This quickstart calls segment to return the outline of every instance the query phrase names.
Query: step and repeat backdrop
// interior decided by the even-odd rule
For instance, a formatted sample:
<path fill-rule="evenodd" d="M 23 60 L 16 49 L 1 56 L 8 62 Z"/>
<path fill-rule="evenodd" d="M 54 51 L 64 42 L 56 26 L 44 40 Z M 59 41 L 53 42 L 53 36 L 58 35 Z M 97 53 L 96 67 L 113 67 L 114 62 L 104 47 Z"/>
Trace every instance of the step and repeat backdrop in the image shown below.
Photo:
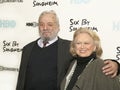
<path fill-rule="evenodd" d="M 59 35 L 60 37 L 65 39 L 72 40 L 72 37 L 75 30 L 80 27 L 87 27 L 91 28 L 96 31 L 99 35 L 101 39 L 101 41 L 102 47 L 104 51 L 103 55 L 103 59 L 109 58 L 114 59 L 119 61 L 120 59 L 120 10 L 119 12 L 120 4 L 120 0 L 0 0 L 0 90 L 15 90 L 18 75 L 18 71 L 20 63 L 22 50 L 23 46 L 24 46 L 30 42 L 39 38 L 38 29 L 38 18 L 41 12 L 45 10 L 52 10 L 56 11 L 60 21 L 60 30 Z"/>

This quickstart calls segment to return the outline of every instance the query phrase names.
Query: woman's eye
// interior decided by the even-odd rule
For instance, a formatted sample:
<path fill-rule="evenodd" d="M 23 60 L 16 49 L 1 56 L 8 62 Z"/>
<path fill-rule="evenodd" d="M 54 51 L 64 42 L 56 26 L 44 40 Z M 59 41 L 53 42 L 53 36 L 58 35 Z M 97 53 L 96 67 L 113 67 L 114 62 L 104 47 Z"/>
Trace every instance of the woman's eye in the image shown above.
<path fill-rule="evenodd" d="M 86 44 L 90 44 L 88 43 L 83 43 Z"/>

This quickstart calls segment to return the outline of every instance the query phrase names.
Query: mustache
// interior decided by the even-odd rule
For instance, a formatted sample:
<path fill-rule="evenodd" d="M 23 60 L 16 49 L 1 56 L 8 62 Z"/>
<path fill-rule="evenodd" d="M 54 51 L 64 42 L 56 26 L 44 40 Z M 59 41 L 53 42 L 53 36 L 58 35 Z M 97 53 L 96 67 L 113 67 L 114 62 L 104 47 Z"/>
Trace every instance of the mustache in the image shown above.
<path fill-rule="evenodd" d="M 45 38 L 42 39 L 44 40 L 42 41 L 47 42 L 51 39 L 47 37 Z"/>
<path fill-rule="evenodd" d="M 41 32 L 43 34 L 47 33 L 51 33 L 49 30 L 46 30 Z"/>

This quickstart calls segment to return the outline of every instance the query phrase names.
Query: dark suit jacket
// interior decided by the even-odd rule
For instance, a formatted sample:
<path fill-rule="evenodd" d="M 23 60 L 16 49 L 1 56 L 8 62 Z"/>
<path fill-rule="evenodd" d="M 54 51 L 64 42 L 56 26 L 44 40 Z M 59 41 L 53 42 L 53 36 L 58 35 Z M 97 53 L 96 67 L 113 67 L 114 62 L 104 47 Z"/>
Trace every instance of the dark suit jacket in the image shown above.
<path fill-rule="evenodd" d="M 69 52 L 70 41 L 61 39 L 60 37 L 58 40 L 58 54 L 57 67 L 58 71 L 57 80 L 57 85 L 59 86 L 61 82 L 61 81 L 65 75 L 71 61 L 69 60 L 72 60 L 72 57 Z M 37 41 L 38 40 L 34 41 L 25 46 L 23 49 L 21 60 L 21 62 L 19 72 L 17 85 L 16 90 L 24 90 L 25 79 L 26 75 L 26 71 L 29 58 L 32 50 L 34 46 Z"/>

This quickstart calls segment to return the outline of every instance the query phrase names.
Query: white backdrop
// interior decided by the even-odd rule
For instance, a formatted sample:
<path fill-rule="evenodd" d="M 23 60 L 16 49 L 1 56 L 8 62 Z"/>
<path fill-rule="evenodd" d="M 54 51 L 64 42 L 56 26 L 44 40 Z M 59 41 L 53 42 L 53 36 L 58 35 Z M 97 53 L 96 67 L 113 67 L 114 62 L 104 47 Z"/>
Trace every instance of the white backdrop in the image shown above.
<path fill-rule="evenodd" d="M 103 55 L 103 59 L 110 58 L 114 59 L 119 61 L 120 57 L 120 27 L 120 14 L 119 10 L 120 6 L 120 0 L 0 0 L 0 66 L 11 68 L 19 68 L 20 61 L 21 57 L 22 47 L 32 41 L 37 39 L 39 36 L 38 31 L 38 27 L 36 26 L 40 13 L 45 10 L 55 10 L 60 20 L 60 29 L 59 36 L 62 38 L 72 40 L 72 37 L 74 32 L 78 27 L 82 27 L 86 26 L 92 28 L 97 31 L 101 39 L 102 46 L 104 51 Z M 1 70 L 1 67 L 0 68 L 0 90 L 15 90 L 17 80 L 18 72 L 16 71 L 5 70 Z"/>

